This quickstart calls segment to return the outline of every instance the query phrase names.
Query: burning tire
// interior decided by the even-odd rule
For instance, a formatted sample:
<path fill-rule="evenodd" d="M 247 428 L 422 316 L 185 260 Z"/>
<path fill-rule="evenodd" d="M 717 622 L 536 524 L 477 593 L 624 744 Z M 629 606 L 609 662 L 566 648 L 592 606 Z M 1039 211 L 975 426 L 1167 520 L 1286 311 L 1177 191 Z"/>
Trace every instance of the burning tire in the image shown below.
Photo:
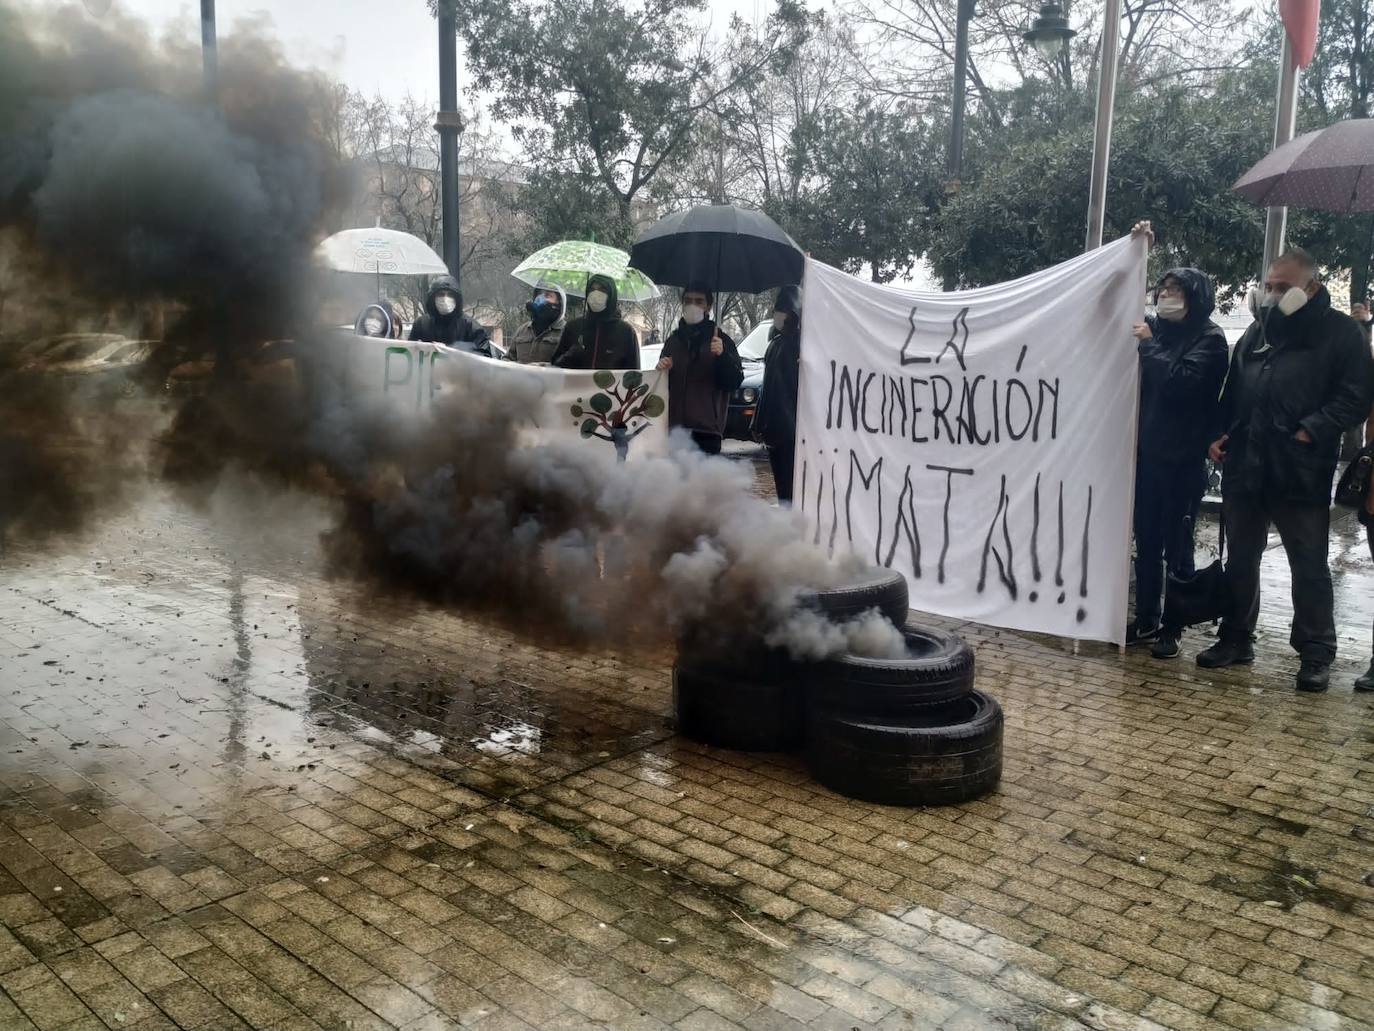
<path fill-rule="evenodd" d="M 955 635 L 910 623 L 902 627 L 909 655 L 900 659 L 878 659 L 847 655 L 813 665 L 807 670 L 808 702 L 813 709 L 835 715 L 859 718 L 900 719 L 964 698 L 973 690 L 974 656 L 969 646 Z"/>
<path fill-rule="evenodd" d="M 877 608 L 899 628 L 906 623 L 909 610 L 909 596 L 907 582 L 900 572 L 880 567 L 873 567 L 867 571 L 857 574 L 843 585 L 810 591 L 803 595 L 803 604 L 819 610 L 838 623 L 849 620 L 872 608 Z"/>
<path fill-rule="evenodd" d="M 717 668 L 685 666 L 681 661 L 673 667 L 673 703 L 678 731 L 691 739 L 713 746 L 748 751 L 788 751 L 798 749 L 802 742 L 804 722 L 803 692 L 795 678 L 781 678 L 772 681 L 752 680 L 726 674 Z"/>
<path fill-rule="evenodd" d="M 806 761 L 816 781 L 845 796 L 877 804 L 908 806 L 948 805 L 976 798 L 991 790 L 1001 778 L 1003 714 L 996 700 L 976 689 L 962 698 L 905 715 L 898 721 L 840 715 L 811 707 L 806 724 Z"/>
<path fill-rule="evenodd" d="M 794 660 L 785 649 L 766 645 L 752 628 L 708 625 L 686 628 L 678 640 L 678 660 L 673 669 L 673 695 L 677 729 L 686 736 L 708 745 L 750 751 L 788 751 L 802 746 L 805 722 L 805 683 L 810 666 Z M 899 627 L 905 623 L 908 610 L 908 591 L 904 576 L 892 570 L 874 568 L 858 574 L 842 585 L 808 592 L 800 599 L 803 605 L 826 614 L 831 619 L 840 623 L 876 608 Z"/>

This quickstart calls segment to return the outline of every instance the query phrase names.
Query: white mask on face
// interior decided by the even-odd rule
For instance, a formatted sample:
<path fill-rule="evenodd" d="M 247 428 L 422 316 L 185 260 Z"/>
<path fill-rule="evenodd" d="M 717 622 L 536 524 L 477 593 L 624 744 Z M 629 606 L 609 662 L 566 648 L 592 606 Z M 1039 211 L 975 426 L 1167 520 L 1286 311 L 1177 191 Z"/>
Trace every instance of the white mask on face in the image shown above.
<path fill-rule="evenodd" d="M 1182 321 L 1186 314 L 1186 303 L 1180 298 L 1170 296 L 1160 297 L 1156 305 L 1156 311 L 1161 318 L 1170 321 Z"/>
<path fill-rule="evenodd" d="M 682 317 L 684 322 L 690 326 L 694 326 L 702 322 L 705 316 L 705 309 L 696 305 L 684 305 L 682 308 Z"/>
<path fill-rule="evenodd" d="M 593 312 L 599 313 L 605 310 L 608 300 L 608 294 L 603 291 L 597 290 L 588 293 L 586 300 L 588 308 Z"/>
<path fill-rule="evenodd" d="M 383 323 L 381 319 L 376 317 L 369 317 L 364 320 L 364 327 L 365 331 L 368 336 L 381 336 L 383 328 Z"/>
<path fill-rule="evenodd" d="M 1276 302 L 1280 312 L 1286 316 L 1290 316 L 1302 308 L 1310 300 L 1304 288 L 1292 287 L 1278 297 Z"/>
<path fill-rule="evenodd" d="M 452 294 L 444 293 L 439 295 L 435 299 L 435 309 L 442 315 L 450 315 L 457 309 L 457 300 Z"/>
<path fill-rule="evenodd" d="M 773 320 L 773 324 L 776 331 L 783 332 L 787 329 L 788 317 L 786 313 L 775 313 Z"/>

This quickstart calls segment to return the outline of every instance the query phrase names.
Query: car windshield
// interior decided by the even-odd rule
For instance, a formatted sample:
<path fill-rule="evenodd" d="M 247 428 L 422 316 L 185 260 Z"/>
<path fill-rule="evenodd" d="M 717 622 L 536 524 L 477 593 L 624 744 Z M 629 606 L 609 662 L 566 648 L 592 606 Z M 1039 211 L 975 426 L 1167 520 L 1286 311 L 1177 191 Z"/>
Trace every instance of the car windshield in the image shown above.
<path fill-rule="evenodd" d="M 755 326 L 738 346 L 738 351 L 742 359 L 749 361 L 763 361 L 768 342 L 769 330 L 772 324 L 770 319 Z"/>

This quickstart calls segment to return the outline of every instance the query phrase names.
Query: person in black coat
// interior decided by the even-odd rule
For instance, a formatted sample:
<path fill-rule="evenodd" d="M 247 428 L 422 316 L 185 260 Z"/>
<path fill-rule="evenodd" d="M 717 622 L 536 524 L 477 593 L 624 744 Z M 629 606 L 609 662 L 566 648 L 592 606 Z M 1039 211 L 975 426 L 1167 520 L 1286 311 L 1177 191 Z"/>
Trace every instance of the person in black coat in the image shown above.
<path fill-rule="evenodd" d="M 607 276 L 596 274 L 587 279 L 585 298 L 586 310 L 584 315 L 567 323 L 550 362 L 555 366 L 567 369 L 637 370 L 641 367 L 638 340 L 633 328 L 621 317 L 615 281 Z"/>
<path fill-rule="evenodd" d="M 792 501 L 799 377 L 801 317 L 801 292 L 799 286 L 786 286 L 780 289 L 774 307 L 774 324 L 764 358 L 765 366 L 761 394 L 752 429 L 768 448 L 769 461 L 779 502 L 788 506 Z"/>
<path fill-rule="evenodd" d="M 1156 312 L 1134 327 L 1139 358 L 1140 394 L 1134 514 L 1136 589 L 1135 621 L 1127 634 L 1127 643 L 1152 643 L 1152 654 L 1159 659 L 1177 657 L 1180 628 L 1159 626 L 1166 573 L 1179 573 L 1185 552 L 1194 546 L 1191 522 L 1206 486 L 1206 454 L 1217 421 L 1219 396 L 1229 360 L 1224 332 L 1210 319 L 1216 305 L 1211 279 L 1195 267 L 1168 270 L 1156 286 Z"/>
<path fill-rule="evenodd" d="M 1330 295 L 1318 280 L 1312 256 L 1296 248 L 1279 256 L 1266 273 L 1263 296 L 1251 295 L 1255 320 L 1235 348 L 1221 400 L 1222 432 L 1209 448 L 1213 461 L 1223 462 L 1223 511 L 1230 553 L 1226 571 L 1231 595 L 1217 643 L 1197 656 L 1199 666 L 1213 668 L 1254 661 L 1252 639 L 1259 607 L 1259 570 L 1271 521 L 1279 532 L 1291 568 L 1293 615 L 1290 643 L 1302 659 L 1295 686 L 1301 691 L 1325 691 L 1336 650 L 1332 584 L 1328 562 L 1329 506 L 1342 435 L 1365 418 L 1370 410 L 1370 353 L 1356 320 L 1332 307 Z"/>
<path fill-rule="evenodd" d="M 735 342 L 708 317 L 713 305 L 713 294 L 702 284 L 691 284 L 681 294 L 682 316 L 678 326 L 665 341 L 657 368 L 668 371 L 669 391 L 669 426 L 687 429 L 698 447 L 707 454 L 720 453 L 727 417 L 730 396 L 743 382 L 743 367 Z"/>
<path fill-rule="evenodd" d="M 493 357 L 487 329 L 464 313 L 462 293 L 455 279 L 447 274 L 435 278 L 430 285 L 425 303 L 425 313 L 415 321 L 408 337 L 409 341 L 436 342 L 488 357 Z"/>

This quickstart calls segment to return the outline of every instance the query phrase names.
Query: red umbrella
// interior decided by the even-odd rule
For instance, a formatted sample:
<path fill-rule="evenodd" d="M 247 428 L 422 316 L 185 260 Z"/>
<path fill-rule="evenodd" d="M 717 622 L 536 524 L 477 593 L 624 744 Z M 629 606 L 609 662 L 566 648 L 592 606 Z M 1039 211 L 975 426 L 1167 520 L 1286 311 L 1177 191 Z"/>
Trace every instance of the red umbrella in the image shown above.
<path fill-rule="evenodd" d="M 1270 152 L 1234 184 L 1233 189 L 1257 205 L 1352 212 L 1374 211 L 1374 119 L 1354 119 L 1336 123 L 1324 129 L 1302 135 Z"/>

